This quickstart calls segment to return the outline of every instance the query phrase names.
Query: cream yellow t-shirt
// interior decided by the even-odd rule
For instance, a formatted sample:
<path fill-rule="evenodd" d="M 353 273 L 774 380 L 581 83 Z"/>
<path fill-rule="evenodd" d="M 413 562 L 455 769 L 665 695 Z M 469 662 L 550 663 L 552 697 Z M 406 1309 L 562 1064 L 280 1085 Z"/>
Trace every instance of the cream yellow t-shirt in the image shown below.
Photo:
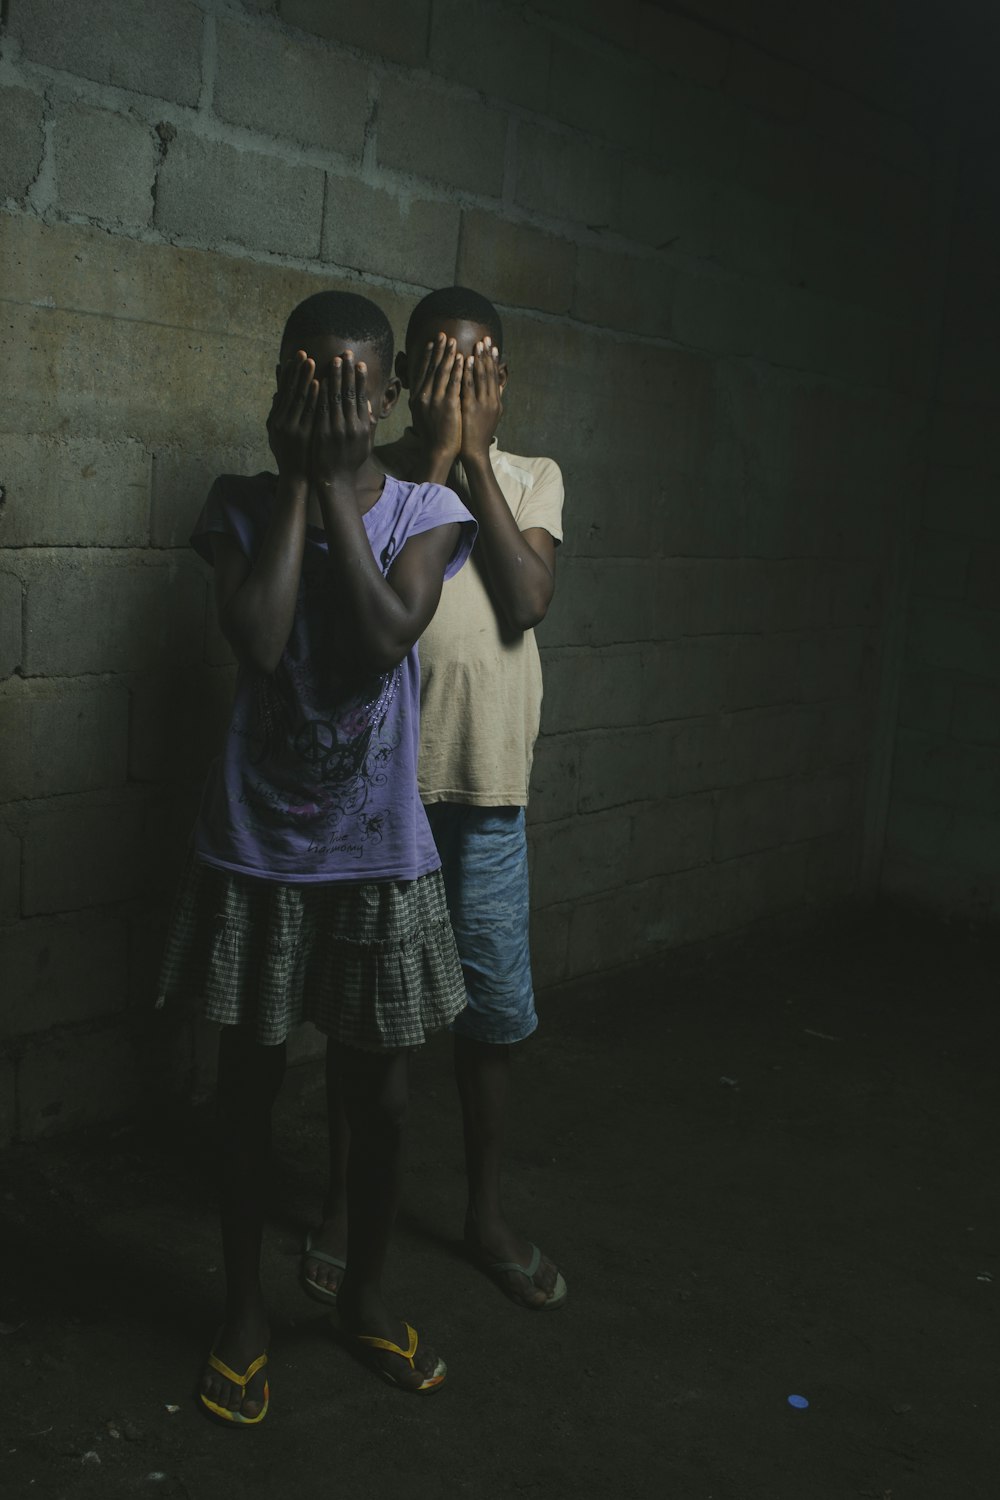
<path fill-rule="evenodd" d="M 418 785 L 424 803 L 451 802 L 483 806 L 526 805 L 534 745 L 539 727 L 542 697 L 541 663 L 533 631 L 511 634 L 502 629 L 473 552 L 472 560 L 444 585 L 437 612 L 418 643 L 421 672 L 421 722 Z M 563 482 L 557 463 L 545 458 L 527 458 L 500 451 L 494 438 L 490 454 L 494 475 L 520 531 L 543 527 L 559 543 L 562 539 Z M 397 442 L 376 454 L 390 472 L 406 478 L 417 442 L 408 432 Z M 460 466 L 456 476 L 461 488 L 466 484 Z"/>

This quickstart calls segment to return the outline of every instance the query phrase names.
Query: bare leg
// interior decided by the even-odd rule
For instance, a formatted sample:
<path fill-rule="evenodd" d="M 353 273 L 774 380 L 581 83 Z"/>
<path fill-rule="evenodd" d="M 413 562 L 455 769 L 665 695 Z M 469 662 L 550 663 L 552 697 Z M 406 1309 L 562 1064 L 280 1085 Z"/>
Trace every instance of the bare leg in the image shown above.
<path fill-rule="evenodd" d="M 223 1027 L 220 1037 L 217 1095 L 218 1170 L 222 1236 L 226 1278 L 225 1321 L 214 1347 L 221 1361 L 240 1373 L 267 1347 L 269 1333 L 260 1280 L 260 1266 L 263 1223 L 262 1181 L 271 1143 L 271 1111 L 284 1074 L 285 1046 L 261 1047 L 240 1027 Z M 201 1390 L 218 1404 L 234 1410 L 240 1407 L 240 1389 L 208 1367 L 201 1381 Z M 250 1383 L 242 1407 L 243 1415 L 256 1416 L 261 1406 L 265 1376 L 262 1370 Z"/>
<path fill-rule="evenodd" d="M 468 1191 L 465 1237 L 468 1247 L 480 1262 L 505 1261 L 527 1264 L 531 1255 L 531 1244 L 511 1228 L 504 1215 L 501 1199 L 501 1164 L 510 1085 L 510 1050 L 507 1046 L 486 1044 L 456 1034 L 454 1057 L 455 1074 L 462 1107 Z M 516 1272 L 503 1272 L 510 1296 L 527 1307 L 543 1306 L 556 1285 L 557 1269 L 544 1255 L 532 1280 Z"/>
<path fill-rule="evenodd" d="M 321 1228 L 311 1234 L 311 1246 L 342 1259 L 346 1257 L 347 1237 L 347 1168 L 351 1135 L 345 1112 L 337 1048 L 328 1043 L 326 1058 L 326 1083 L 329 1142 L 329 1178 Z M 332 1294 L 336 1293 L 343 1273 L 337 1268 L 306 1253 L 304 1257 L 304 1274 L 307 1279 L 317 1283 Z"/>
<path fill-rule="evenodd" d="M 335 1060 L 350 1137 L 346 1179 L 348 1212 L 347 1263 L 337 1300 L 343 1326 L 348 1333 L 372 1336 L 407 1346 L 404 1325 L 390 1314 L 384 1300 L 382 1282 L 388 1247 L 398 1205 L 405 1119 L 408 1107 L 408 1070 L 406 1053 L 374 1054 L 336 1047 Z M 433 1374 L 438 1359 L 431 1348 L 421 1345 L 416 1356 L 417 1374 L 398 1356 L 383 1352 L 378 1357 L 381 1364 L 401 1384 L 418 1385 L 424 1376 Z"/>

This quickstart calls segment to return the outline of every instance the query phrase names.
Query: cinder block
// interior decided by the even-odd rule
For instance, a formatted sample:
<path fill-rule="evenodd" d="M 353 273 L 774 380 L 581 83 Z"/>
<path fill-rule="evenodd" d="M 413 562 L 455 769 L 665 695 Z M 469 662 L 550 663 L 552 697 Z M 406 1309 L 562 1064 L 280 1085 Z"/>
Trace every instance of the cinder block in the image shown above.
<path fill-rule="evenodd" d="M 934 862 L 927 863 L 904 855 L 885 859 L 882 869 L 882 890 L 913 904 L 953 916 L 959 914 L 971 922 L 993 924 L 1000 915 L 1000 879 L 995 875 L 968 871 Z"/>
<path fill-rule="evenodd" d="M 787 276 L 791 262 L 796 219 L 795 209 L 752 190 L 744 184 L 737 182 L 721 185 L 712 202 L 714 218 L 709 256 L 718 264 L 752 277 L 782 278 Z"/>
<path fill-rule="evenodd" d="M 856 898 L 860 893 L 860 826 L 855 822 L 854 826 L 848 827 L 845 831 L 811 841 L 809 847 L 806 888 L 809 899 L 815 904 L 823 906 Z"/>
<path fill-rule="evenodd" d="M 66 104 L 58 111 L 53 135 L 56 201 L 60 213 L 81 214 L 111 226 L 135 229 L 147 226 L 153 211 L 152 189 L 160 156 L 150 127 L 122 114 L 78 104 Z"/>
<path fill-rule="evenodd" d="M 0 680 L 9 677 L 22 662 L 22 624 L 23 586 L 20 578 L 4 571 L 0 576 Z"/>
<path fill-rule="evenodd" d="M 796 702 L 800 695 L 800 672 L 802 644 L 798 638 L 783 633 L 739 637 L 734 640 L 730 668 L 723 703 L 714 705 L 734 710 Z"/>
<path fill-rule="evenodd" d="M 576 318 L 601 326 L 655 336 L 668 336 L 671 331 L 670 309 L 672 284 L 672 272 L 663 261 L 654 256 L 644 257 L 628 256 L 582 246 L 578 250 L 572 312 Z"/>
<path fill-rule="evenodd" d="M 254 474 L 274 467 L 264 435 L 254 447 L 219 448 L 209 453 L 196 452 L 180 445 L 159 445 L 152 456 L 150 540 L 154 547 L 167 548 L 186 547 L 213 481 L 222 473 Z"/>
<path fill-rule="evenodd" d="M 88 672 L 125 672 L 198 661 L 201 657 L 208 585 L 196 559 L 174 558 L 161 563 L 146 560 L 147 555 L 109 555 L 82 549 L 65 555 L 42 553 L 33 567 L 28 584 L 25 668 L 29 675 L 70 676 Z"/>
<path fill-rule="evenodd" d="M 319 255 L 325 174 L 317 168 L 179 133 L 170 144 L 158 177 L 154 223 L 163 234 L 185 236 L 217 246 L 220 241 L 309 259 Z"/>
<path fill-rule="evenodd" d="M 800 655 L 801 677 L 798 695 L 804 701 L 853 698 L 865 691 L 873 649 L 864 630 L 856 628 L 811 634 L 802 639 Z"/>
<path fill-rule="evenodd" d="M 515 10 L 480 0 L 470 5 L 467 0 L 435 0 L 430 38 L 430 65 L 433 71 L 491 95 L 539 112 L 545 112 L 551 48 L 550 35 L 541 27 L 521 18 Z"/>
<path fill-rule="evenodd" d="M 0 823 L 0 919 L 16 917 L 20 912 L 22 847 L 20 835 L 13 827 Z"/>
<path fill-rule="evenodd" d="M 4 974 L 4 1004 L 0 1013 L 0 1041 L 111 1013 L 125 1008 L 127 987 L 127 934 L 124 922 L 116 918 L 100 917 L 86 921 L 33 919 L 0 929 L 0 965 Z"/>
<path fill-rule="evenodd" d="M 0 155 L 0 201 L 7 198 L 23 200 L 38 174 L 44 151 L 43 121 L 44 103 L 40 96 L 20 87 L 0 88 L 0 139 L 4 143 Z"/>
<path fill-rule="evenodd" d="M 907 649 L 908 657 L 914 665 L 976 677 L 988 684 L 1000 683 L 1000 620 L 996 616 L 948 605 L 921 604 L 916 601 L 911 609 Z"/>
<path fill-rule="evenodd" d="M 251 24 L 221 19 L 217 24 L 218 52 L 213 107 L 221 118 L 254 131 L 297 140 L 301 145 L 328 150 L 353 160 L 360 160 L 368 112 L 368 71 L 365 66 L 314 43 L 301 43 L 282 33 Z M 254 208 L 259 212 L 263 206 L 259 199 Z"/>
<path fill-rule="evenodd" d="M 638 36 L 640 5 L 639 0 L 622 0 L 612 8 L 603 0 L 538 0 L 536 10 L 558 21 L 564 22 L 627 49 L 633 47 Z"/>
<path fill-rule="evenodd" d="M 728 885 L 732 927 L 739 928 L 762 920 L 771 919 L 802 905 L 806 891 L 811 849 L 808 841 L 757 852 L 715 867 L 722 871 Z"/>
<path fill-rule="evenodd" d="M 500 197 L 503 185 L 508 117 L 481 101 L 456 97 L 444 89 L 396 77 L 386 77 L 382 83 L 377 142 L 379 164 L 484 196 Z"/>
<path fill-rule="evenodd" d="M 1000 745 L 967 745 L 953 739 L 901 730 L 897 733 L 893 772 L 893 794 L 906 801 L 917 803 L 934 803 L 986 813 L 1000 812 Z"/>
<path fill-rule="evenodd" d="M 24 837 L 24 876 L 23 911 L 28 916 L 75 910 L 144 895 L 150 888 L 159 852 L 154 837 L 157 805 L 132 794 L 121 793 L 114 796 L 58 799 L 35 804 L 30 809 Z"/>
<path fill-rule="evenodd" d="M 627 878 L 627 860 L 630 828 L 628 818 L 614 812 L 576 818 L 569 822 L 544 825 L 534 828 L 532 892 L 535 906 L 543 907 L 573 900 L 617 887 Z"/>
<path fill-rule="evenodd" d="M 570 979 L 609 970 L 647 958 L 680 940 L 671 900 L 672 884 L 664 880 L 639 884 L 630 884 L 616 891 L 603 894 L 594 899 L 575 902 L 570 909 L 567 972 Z"/>
<path fill-rule="evenodd" d="M 694 83 L 712 87 L 720 83 L 726 71 L 731 43 L 726 35 L 709 29 L 686 17 L 668 12 L 651 3 L 644 3 L 639 8 L 637 41 L 639 54 L 656 66 Z"/>
<path fill-rule="evenodd" d="M 957 451 L 928 466 L 924 502 L 924 522 L 926 526 L 982 541 L 1000 542 L 1000 507 L 997 503 L 997 482 L 995 477 L 987 473 L 973 471 Z"/>
<path fill-rule="evenodd" d="M 545 217 L 582 223 L 592 228 L 604 228 L 616 221 L 621 189 L 621 157 L 613 151 L 536 125 L 520 122 L 517 135 L 517 172 L 515 198 L 518 206 Z"/>
<path fill-rule="evenodd" d="M 994 543 L 974 547 L 971 552 L 966 588 L 966 602 L 973 608 L 992 611 L 1000 610 L 1000 544 Z"/>
<path fill-rule="evenodd" d="M 406 64 L 421 66 L 426 59 L 430 0 L 382 0 L 378 7 L 354 6 L 339 0 L 279 0 L 279 15 L 287 24 L 331 40 Z"/>
<path fill-rule="evenodd" d="M 954 711 L 951 720 L 951 728 L 956 738 L 978 744 L 1000 744 L 1000 688 L 964 681 L 954 682 Z M 922 727 L 935 728 L 940 726 L 914 724 L 909 727 Z"/>
<path fill-rule="evenodd" d="M 125 686 L 115 683 L 82 684 L 71 680 L 13 681 L 9 691 L 0 691 L 0 741 L 5 749 L 0 761 L 0 801 L 53 795 L 119 785 L 125 782 L 129 708 Z"/>
<path fill-rule="evenodd" d="M 878 109 L 847 89 L 826 84 L 813 75 L 809 92 L 805 121 L 810 131 L 841 148 L 862 156 L 874 153 L 882 160 L 923 177 L 929 177 L 933 169 L 933 148 L 931 142 L 911 124 L 898 115 Z"/>
<path fill-rule="evenodd" d="M 6 1147 L 14 1139 L 16 1130 L 16 1066 L 14 1060 L 9 1058 L 0 1058 L 0 1148 Z"/>
<path fill-rule="evenodd" d="M 569 559 L 561 570 L 559 587 L 538 637 L 547 646 L 578 645 L 606 645 L 649 640 L 653 633 L 653 620 L 659 571 L 655 564 L 613 560 L 601 564 Z"/>
<path fill-rule="evenodd" d="M 961 600 L 965 595 L 973 558 L 974 546 L 971 540 L 947 533 L 921 528 L 916 537 L 911 585 L 913 594 L 924 598 Z M 994 574 L 994 595 L 996 590 Z"/>
<path fill-rule="evenodd" d="M 744 42 L 733 41 L 724 82 L 725 93 L 765 116 L 791 122 L 800 120 L 804 114 L 813 83 L 812 74 L 797 68 Z"/>
<path fill-rule="evenodd" d="M 646 806 L 632 816 L 631 840 L 628 861 L 628 873 L 630 881 L 639 881 L 691 868 L 706 863 L 711 859 L 714 815 L 713 795 L 673 798 Z"/>
<path fill-rule="evenodd" d="M 930 184 L 909 172 L 899 172 L 868 153 L 864 156 L 828 147 L 820 152 L 813 181 L 813 203 L 843 228 L 857 230 L 877 238 L 890 232 L 909 245 L 931 242 L 934 234 L 933 215 L 937 210 Z"/>
<path fill-rule="evenodd" d="M 609 808 L 646 802 L 671 795 L 671 758 L 676 732 L 672 725 L 660 725 L 588 736 L 580 746 L 580 789 L 578 805 L 580 813 L 590 813 Z"/>
<path fill-rule="evenodd" d="M 6 497 L 0 521 L 0 539 L 9 546 L 125 546 L 145 544 L 148 533 L 148 502 L 150 483 L 150 459 L 142 444 L 130 438 L 108 443 L 92 437 L 62 437 L 45 434 L 5 434 L 0 462 L 0 481 Z"/>
<path fill-rule="evenodd" d="M 1000 847 L 1000 814 L 996 811 L 988 813 L 959 809 L 955 813 L 951 827 L 944 843 L 943 855 L 946 862 L 962 869 L 989 876 L 997 876 L 997 852 Z"/>
<path fill-rule="evenodd" d="M 825 213 L 822 205 L 816 214 L 799 216 L 792 245 L 791 266 L 794 281 L 816 293 L 877 308 L 889 308 L 900 317 L 917 318 L 923 301 L 931 294 L 934 266 L 930 246 L 916 247 L 910 255 L 902 256 L 896 243 L 863 231 L 846 229 Z"/>
<path fill-rule="evenodd" d="M 570 918 L 571 908 L 567 905 L 558 905 L 533 910 L 531 916 L 531 958 L 533 985 L 537 992 L 566 978 Z"/>
<path fill-rule="evenodd" d="M 572 737 L 542 734 L 536 743 L 530 781 L 529 819 L 533 824 L 572 817 L 576 811 L 579 773 L 578 765 L 579 755 L 578 745 Z"/>
<path fill-rule="evenodd" d="M 554 313 L 565 313 L 570 309 L 577 249 L 571 242 L 473 210 L 465 210 L 462 215 L 456 283 L 477 288 L 497 302 L 524 308 L 535 308 Z"/>
<path fill-rule="evenodd" d="M 636 724 L 641 722 L 643 673 L 643 657 L 638 650 L 620 652 L 600 651 L 546 654 L 543 665 L 544 673 L 543 726 L 547 734 L 558 734 L 576 730 L 609 728 Z"/>
<path fill-rule="evenodd" d="M 755 851 L 839 832 L 847 822 L 852 806 L 850 782 L 842 774 L 802 780 L 779 780 L 728 788 L 719 794 L 713 846 L 714 859 L 725 860 Z"/>
<path fill-rule="evenodd" d="M 430 288 L 453 284 L 459 232 L 460 211 L 455 205 L 396 195 L 357 181 L 328 175 L 322 246 L 323 258 L 335 264 Z"/>
<path fill-rule="evenodd" d="M 75 1035 L 40 1039 L 20 1056 L 18 1072 L 18 1139 L 27 1142 L 97 1122 L 127 1117 L 137 1101 L 140 1079 L 134 1049 L 121 1030 L 112 1027 L 87 1035 Z"/>
<path fill-rule="evenodd" d="M 831 706 L 837 711 L 824 717 L 823 705 L 806 705 L 749 710 L 733 714 L 729 722 L 726 761 L 719 769 L 717 786 L 727 786 L 803 774 L 850 758 L 843 744 L 835 745 L 826 739 L 836 721 L 850 719 L 850 709 L 839 704 Z"/>
<path fill-rule="evenodd" d="M 188 105 L 196 105 L 200 88 L 202 12 L 191 0 L 163 0 L 155 6 L 139 5 L 133 0 L 98 0 L 87 6 L 66 6 L 63 0 L 32 0 L 27 4 L 17 2 L 13 5 L 9 25 L 11 34 L 19 40 L 24 55 L 31 61 L 107 84 Z"/>
<path fill-rule="evenodd" d="M 186 442 L 202 452 L 219 443 L 251 443 L 261 431 L 272 386 L 280 319 L 275 316 L 274 344 L 240 338 L 226 332 L 199 332 L 170 323 L 154 326 L 134 318 L 104 318 L 46 307 L 9 304 L 0 328 L 0 367 L 5 419 L 11 430 L 35 434 L 84 432 L 109 443 L 120 442 L 124 423 L 152 447 L 162 442 Z M 232 392 L 230 409 L 219 402 L 220 389 Z M 52 368 L 61 371 L 58 386 L 51 379 Z M 113 245 L 128 244 L 122 236 L 114 236 Z"/>
<path fill-rule="evenodd" d="M 894 786 L 889 808 L 886 830 L 886 855 L 891 858 L 903 856 L 936 862 L 941 862 L 956 814 L 950 806 L 940 803 L 912 802 L 903 797 L 898 786 Z"/>
<path fill-rule="evenodd" d="M 651 76 L 630 58 L 576 45 L 560 38 L 554 44 L 549 87 L 549 103 L 546 114 L 576 128 L 600 136 L 621 147 L 632 147 L 637 139 L 645 136 L 650 118 L 652 86 Z"/>
<path fill-rule="evenodd" d="M 647 722 L 682 719 L 721 712 L 726 706 L 728 686 L 731 680 L 734 643 L 730 637 L 710 636 L 702 639 L 682 639 L 662 642 L 643 651 L 642 699 L 643 715 Z"/>
<path fill-rule="evenodd" d="M 180 674 L 166 673 L 134 679 L 130 685 L 131 709 L 128 767 L 130 778 L 135 781 L 167 781 L 179 778 L 199 780 L 204 777 L 210 760 L 221 752 L 230 716 L 235 679 L 233 668 L 205 668 Z"/>
<path fill-rule="evenodd" d="M 940 734 L 946 734 L 952 726 L 952 713 L 956 692 L 956 684 L 951 673 L 938 671 L 926 671 L 907 663 L 902 680 L 897 723 L 905 728 Z M 977 738 L 972 735 L 963 735 L 956 725 L 956 735 L 960 738 Z M 995 689 L 979 689 L 984 692 L 996 692 L 1000 704 L 1000 693 Z"/>
<path fill-rule="evenodd" d="M 667 171 L 702 178 L 706 176 L 724 180 L 732 179 L 740 157 L 748 113 L 718 88 L 706 88 L 664 72 L 657 76 L 654 107 L 648 141 L 648 154 Z"/>
<path fill-rule="evenodd" d="M 625 235 L 655 248 L 693 256 L 711 256 L 718 239 L 718 202 L 722 186 L 711 178 L 653 171 L 641 161 L 626 157 L 622 167 L 622 188 L 620 208 L 614 225 Z"/>

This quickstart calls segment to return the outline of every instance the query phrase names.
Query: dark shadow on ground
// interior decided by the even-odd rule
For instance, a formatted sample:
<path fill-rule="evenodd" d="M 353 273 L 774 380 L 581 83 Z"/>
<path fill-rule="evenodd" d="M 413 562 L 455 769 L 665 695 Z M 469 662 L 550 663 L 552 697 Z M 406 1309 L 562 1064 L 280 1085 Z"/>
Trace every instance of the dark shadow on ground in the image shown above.
<path fill-rule="evenodd" d="M 315 1066 L 292 1073 L 280 1109 L 266 1270 L 273 1311 L 272 1411 L 262 1428 L 223 1432 L 200 1417 L 191 1392 L 220 1307 L 221 1271 L 202 1144 L 212 1121 L 92 1133 L 6 1152 L 0 1218 L 0 1491 L 11 1500 L 151 1496 L 200 1500 L 565 1497 L 669 1497 L 673 1500 L 996 1500 L 998 1407 L 995 1299 L 1000 1292 L 997 943 L 961 931 L 886 918 L 804 940 L 687 951 L 654 968 L 549 996 L 540 1033 L 519 1057 L 508 1198 L 513 1217 L 564 1265 L 571 1297 L 563 1312 L 531 1316 L 507 1302 L 457 1254 L 463 1207 L 458 1116 L 444 1037 L 416 1059 L 409 1172 L 391 1281 L 397 1309 L 431 1337 L 449 1360 L 449 1384 L 430 1400 L 408 1398 L 381 1384 L 338 1346 L 325 1313 L 296 1286 L 301 1227 L 313 1217 L 323 1184 L 322 1085 Z"/>

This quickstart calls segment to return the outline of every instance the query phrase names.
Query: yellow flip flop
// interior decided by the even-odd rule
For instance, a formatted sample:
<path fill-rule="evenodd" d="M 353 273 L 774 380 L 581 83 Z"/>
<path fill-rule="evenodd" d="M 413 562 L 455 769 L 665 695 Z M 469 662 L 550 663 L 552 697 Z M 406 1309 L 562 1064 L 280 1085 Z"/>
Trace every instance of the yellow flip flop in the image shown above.
<path fill-rule="evenodd" d="M 232 1424 L 243 1425 L 255 1425 L 262 1422 L 267 1413 L 269 1404 L 269 1384 L 265 1377 L 262 1409 L 253 1417 L 243 1415 L 239 1408 L 233 1410 L 221 1406 L 199 1391 L 199 1399 L 204 1408 L 216 1419 Z M 213 1349 L 208 1358 L 209 1366 L 239 1388 L 244 1398 L 247 1384 L 260 1370 L 266 1367 L 268 1360 L 266 1352 L 258 1356 L 248 1367 L 242 1377 L 220 1360 Z"/>
<path fill-rule="evenodd" d="M 353 1336 L 356 1342 L 377 1350 L 383 1350 L 399 1356 L 408 1362 L 412 1370 L 416 1373 L 415 1356 L 418 1345 L 418 1336 L 414 1328 L 408 1324 L 404 1324 L 408 1339 L 408 1346 L 405 1350 L 396 1344 L 374 1336 L 358 1335 Z M 408 1385 L 400 1381 L 376 1361 L 372 1361 L 373 1367 L 388 1383 L 408 1393 L 423 1393 L 439 1389 L 446 1379 L 446 1364 L 439 1357 L 433 1374 L 425 1378 L 419 1386 Z"/>

